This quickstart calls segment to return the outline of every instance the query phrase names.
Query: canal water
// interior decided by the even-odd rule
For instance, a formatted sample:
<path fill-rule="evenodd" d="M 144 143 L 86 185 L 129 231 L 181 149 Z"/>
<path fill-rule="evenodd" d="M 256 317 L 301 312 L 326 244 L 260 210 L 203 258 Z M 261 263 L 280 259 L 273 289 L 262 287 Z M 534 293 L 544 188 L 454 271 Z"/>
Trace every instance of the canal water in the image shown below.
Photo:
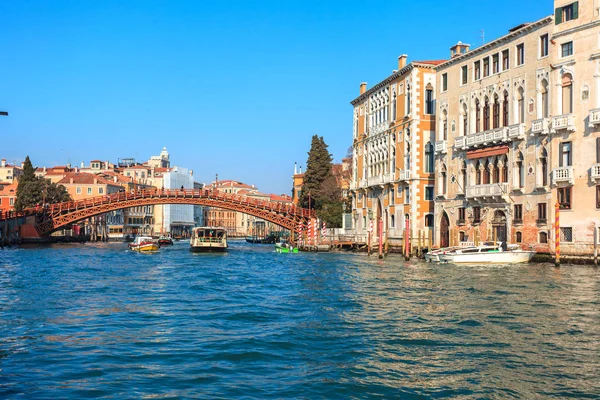
<path fill-rule="evenodd" d="M 156 254 L 138 254 L 127 251 L 124 244 L 61 245 L 0 250 L 0 398 L 36 399 L 121 398 L 216 398 L 277 399 L 284 398 L 327 399 L 400 398 L 599 398 L 600 389 L 600 271 L 590 267 L 535 264 L 522 266 L 472 267 L 437 265 L 391 257 L 381 261 L 362 254 L 336 253 L 276 254 L 271 246 L 233 242 L 227 254 L 191 254 L 183 241 Z"/>

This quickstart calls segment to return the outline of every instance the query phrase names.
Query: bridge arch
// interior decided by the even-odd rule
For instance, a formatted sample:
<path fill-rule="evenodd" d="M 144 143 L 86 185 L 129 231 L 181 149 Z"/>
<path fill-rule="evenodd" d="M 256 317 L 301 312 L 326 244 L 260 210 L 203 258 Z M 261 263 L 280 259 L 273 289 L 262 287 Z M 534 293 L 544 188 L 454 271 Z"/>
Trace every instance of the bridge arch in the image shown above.
<path fill-rule="evenodd" d="M 293 231 L 300 225 L 306 226 L 309 220 L 316 217 L 314 210 L 309 210 L 288 204 L 268 202 L 234 194 L 221 193 L 207 190 L 160 190 L 154 188 L 131 192 L 122 192 L 76 201 L 51 204 L 45 207 L 27 209 L 24 214 L 36 216 L 36 229 L 39 235 L 47 235 L 56 230 L 85 219 L 112 211 L 138 206 L 172 204 L 198 205 L 225 209 L 240 212 L 260 218 L 287 229 Z"/>

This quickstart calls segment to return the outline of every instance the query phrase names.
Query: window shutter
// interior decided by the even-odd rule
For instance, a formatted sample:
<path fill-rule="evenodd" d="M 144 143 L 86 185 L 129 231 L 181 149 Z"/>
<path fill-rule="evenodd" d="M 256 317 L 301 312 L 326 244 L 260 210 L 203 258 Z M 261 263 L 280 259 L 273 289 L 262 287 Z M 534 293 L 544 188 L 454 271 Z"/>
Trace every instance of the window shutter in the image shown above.
<path fill-rule="evenodd" d="M 597 137 L 596 144 L 596 162 L 599 163 L 600 163 L 600 137 Z"/>
<path fill-rule="evenodd" d="M 577 1 L 573 3 L 573 19 L 577 19 L 578 17 L 578 1 Z"/>
<path fill-rule="evenodd" d="M 555 24 L 557 25 L 561 23 L 562 21 L 562 7 L 561 9 L 560 7 L 555 9 Z"/>
<path fill-rule="evenodd" d="M 559 148 L 559 167 L 563 167 L 563 145 L 564 144 L 560 143 Z"/>

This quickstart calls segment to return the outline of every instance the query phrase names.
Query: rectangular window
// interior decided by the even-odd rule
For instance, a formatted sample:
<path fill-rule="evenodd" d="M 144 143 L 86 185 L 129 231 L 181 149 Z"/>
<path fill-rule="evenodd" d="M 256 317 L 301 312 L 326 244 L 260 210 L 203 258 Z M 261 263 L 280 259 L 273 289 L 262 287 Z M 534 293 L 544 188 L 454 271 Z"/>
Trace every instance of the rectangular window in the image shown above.
<path fill-rule="evenodd" d="M 516 46 L 517 53 L 517 66 L 522 65 L 524 62 L 525 55 L 524 50 L 524 44 L 522 43 Z"/>
<path fill-rule="evenodd" d="M 546 203 L 538 203 L 538 222 L 543 223 L 547 222 L 546 221 L 547 216 L 546 211 Z"/>
<path fill-rule="evenodd" d="M 489 58 L 485 58 L 483 61 L 483 76 L 485 77 L 489 76 Z"/>
<path fill-rule="evenodd" d="M 405 204 L 410 204 L 410 189 L 407 185 L 405 188 Z"/>
<path fill-rule="evenodd" d="M 560 144 L 559 151 L 559 165 L 560 167 L 564 167 L 571 166 L 572 164 L 572 156 L 571 158 L 572 151 L 572 147 L 571 142 L 564 142 Z"/>
<path fill-rule="evenodd" d="M 478 207 L 473 207 L 473 223 L 476 224 L 480 223 L 481 221 L 481 208 L 477 206 Z"/>
<path fill-rule="evenodd" d="M 548 243 L 548 236 L 547 232 L 539 232 L 539 243 Z"/>
<path fill-rule="evenodd" d="M 14 200 L 15 200 L 14 198 L 10 198 L 9 200 L 9 204 L 10 206 L 14 206 Z"/>
<path fill-rule="evenodd" d="M 390 204 L 393 205 L 395 204 L 395 192 L 393 188 L 391 188 L 390 191 Z"/>
<path fill-rule="evenodd" d="M 561 57 L 567 57 L 573 55 L 573 42 L 571 41 L 569 42 L 563 43 L 561 46 Z"/>
<path fill-rule="evenodd" d="M 425 200 L 427 200 L 432 201 L 434 198 L 434 188 L 431 186 L 427 186 L 425 189 Z"/>
<path fill-rule="evenodd" d="M 565 22 L 578 18 L 578 1 L 573 3 L 566 6 L 555 8 L 555 24 L 559 24 Z"/>
<path fill-rule="evenodd" d="M 510 63 L 509 60 L 509 50 L 507 49 L 502 52 L 503 71 L 508 70 L 509 68 Z"/>
<path fill-rule="evenodd" d="M 442 91 L 447 91 L 447 86 L 448 82 L 447 77 L 447 73 L 443 73 L 445 74 L 442 74 Z"/>
<path fill-rule="evenodd" d="M 80 194 L 82 193 L 82 189 L 81 187 L 77 187 L 76 190 L 76 194 Z"/>
<path fill-rule="evenodd" d="M 467 75 L 468 73 L 468 69 L 466 65 L 461 67 L 461 81 L 463 85 L 466 84 L 467 84 L 468 79 Z"/>
<path fill-rule="evenodd" d="M 87 189 L 87 194 L 90 195 L 92 194 L 92 189 L 93 188 L 89 187 Z"/>
<path fill-rule="evenodd" d="M 560 241 L 563 242 L 572 242 L 573 240 L 572 227 L 561 227 L 560 230 Z"/>
<path fill-rule="evenodd" d="M 458 210 L 458 217 L 457 224 L 464 224 L 465 222 L 465 208 L 463 207 L 459 207 Z"/>
<path fill-rule="evenodd" d="M 104 194 L 104 188 L 100 187 L 98 189 L 98 194 Z"/>
<path fill-rule="evenodd" d="M 571 187 L 559 187 L 557 190 L 558 199 L 559 207 L 562 210 L 568 210 L 572 208 L 571 195 Z"/>
<path fill-rule="evenodd" d="M 599 209 L 600 209 L 600 186 L 596 186 L 596 208 Z"/>
<path fill-rule="evenodd" d="M 545 35 L 540 36 L 540 58 L 542 58 L 548 56 L 548 44 L 549 38 L 548 34 L 543 34 Z"/>
<path fill-rule="evenodd" d="M 499 73 L 499 54 L 497 53 L 492 56 L 492 70 L 494 74 Z"/>
<path fill-rule="evenodd" d="M 475 61 L 474 64 L 474 80 L 478 80 L 481 78 L 480 61 Z"/>
<path fill-rule="evenodd" d="M 514 207 L 514 223 L 522 223 L 522 218 L 523 220 L 522 213 L 522 204 L 515 204 Z"/>

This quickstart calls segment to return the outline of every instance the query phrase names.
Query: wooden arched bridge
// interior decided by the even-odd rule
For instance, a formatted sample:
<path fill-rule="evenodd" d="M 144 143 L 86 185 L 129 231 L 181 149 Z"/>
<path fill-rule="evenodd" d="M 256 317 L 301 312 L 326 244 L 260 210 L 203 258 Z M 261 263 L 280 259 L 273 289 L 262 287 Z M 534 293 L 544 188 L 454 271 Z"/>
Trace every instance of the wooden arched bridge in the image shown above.
<path fill-rule="evenodd" d="M 207 206 L 235 211 L 255 216 L 295 232 L 299 224 L 305 227 L 311 218 L 316 218 L 315 210 L 310 210 L 283 203 L 264 201 L 245 196 L 217 192 L 211 190 L 199 189 L 160 189 L 153 188 L 128 192 L 120 192 L 76 201 L 48 204 L 44 206 L 29 208 L 19 213 L 0 214 L 0 220 L 35 216 L 35 229 L 40 236 L 47 235 L 54 231 L 94 216 L 121 209 L 138 206 L 168 204 L 183 204 Z"/>

